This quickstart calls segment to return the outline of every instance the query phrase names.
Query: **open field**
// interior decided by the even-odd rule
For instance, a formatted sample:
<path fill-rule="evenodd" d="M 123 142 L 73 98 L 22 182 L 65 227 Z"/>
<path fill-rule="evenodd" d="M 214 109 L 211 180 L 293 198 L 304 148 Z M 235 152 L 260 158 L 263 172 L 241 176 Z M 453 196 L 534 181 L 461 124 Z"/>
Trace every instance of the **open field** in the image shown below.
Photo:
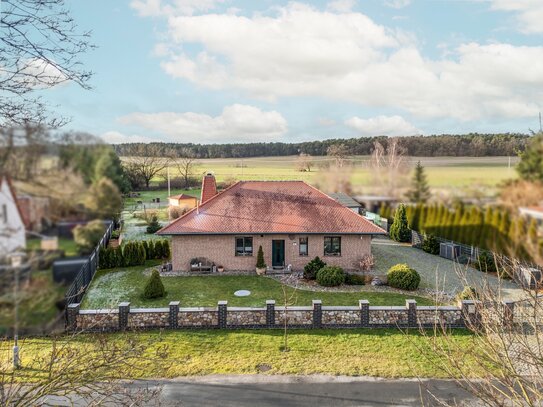
<path fill-rule="evenodd" d="M 144 357 L 131 360 L 126 371 L 126 379 L 158 377 L 168 378 L 193 375 L 228 374 L 262 374 L 260 367 L 265 366 L 267 374 L 328 374 L 335 375 L 393 377 L 446 377 L 437 357 L 431 351 L 431 338 L 426 338 L 417 330 L 410 330 L 408 334 L 395 329 L 309 330 L 291 330 L 289 332 L 289 352 L 280 351 L 283 339 L 283 330 L 242 330 L 236 331 L 216 330 L 154 331 L 138 333 L 101 334 L 101 340 L 106 339 L 123 348 L 135 343 L 146 348 Z M 20 341 L 22 364 L 23 368 L 17 371 L 17 380 L 34 380 L 43 374 L 44 367 L 39 366 L 41 355 L 46 362 L 53 342 L 52 338 L 37 338 Z M 81 353 L 93 347 L 96 340 L 94 335 L 79 335 L 74 338 L 64 337 L 59 339 L 58 346 L 78 347 Z M 465 330 L 455 330 L 450 338 L 458 348 L 476 349 L 476 338 Z M 473 361 L 464 355 L 464 363 L 469 366 L 474 377 L 481 373 Z M 8 355 L 12 342 L 0 342 L 0 355 Z M 420 349 L 428 349 L 423 354 Z"/>
<path fill-rule="evenodd" d="M 260 307 L 264 306 L 266 300 L 273 299 L 279 304 L 284 303 L 284 297 L 281 285 L 278 281 L 265 277 L 250 275 L 233 276 L 223 275 L 164 277 L 162 281 L 168 294 L 164 298 L 149 300 L 141 298 L 146 281 L 149 277 L 144 274 L 145 267 L 132 267 L 124 269 L 100 270 L 94 278 L 92 283 L 83 300 L 82 307 L 87 309 L 106 308 L 116 308 L 121 301 L 129 301 L 133 307 L 163 307 L 168 305 L 170 301 L 180 301 L 183 307 L 216 306 L 219 300 L 227 300 L 230 306 L 245 306 Z M 371 305 L 404 305 L 406 299 L 416 299 L 420 305 L 433 305 L 431 300 L 413 295 L 384 292 L 371 292 L 359 290 L 358 292 L 316 292 L 306 290 L 287 288 L 289 297 L 293 294 L 292 305 L 311 305 L 313 299 L 321 299 L 324 305 L 357 305 L 360 299 L 368 299 Z M 247 297 L 235 297 L 233 292 L 243 289 L 251 291 L 251 295 Z M 157 262 L 148 262 L 149 267 Z"/>
<path fill-rule="evenodd" d="M 419 159 L 425 167 L 430 186 L 436 188 L 443 189 L 477 187 L 493 187 L 507 179 L 517 177 L 513 167 L 518 161 L 518 157 L 408 157 L 408 167 L 412 170 Z M 283 157 L 268 157 L 229 159 L 198 159 L 194 174 L 202 174 L 207 171 L 213 171 L 219 182 L 231 180 L 304 180 L 313 184 L 318 183 L 322 169 L 335 160 L 326 156 L 312 157 L 313 167 L 310 172 L 301 172 L 296 169 L 297 161 L 297 156 L 287 156 Z M 347 160 L 352 166 L 351 180 L 355 192 L 364 192 L 364 187 L 371 186 L 370 156 L 353 156 Z M 410 177 L 410 170 L 405 174 Z"/>

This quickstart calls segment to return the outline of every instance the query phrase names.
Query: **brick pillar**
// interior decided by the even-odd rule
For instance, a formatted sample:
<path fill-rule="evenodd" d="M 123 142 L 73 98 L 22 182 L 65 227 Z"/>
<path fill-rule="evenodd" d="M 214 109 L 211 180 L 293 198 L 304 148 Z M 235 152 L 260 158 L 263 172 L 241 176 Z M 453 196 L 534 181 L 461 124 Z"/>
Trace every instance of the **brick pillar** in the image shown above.
<path fill-rule="evenodd" d="M 119 311 L 118 315 L 119 329 L 122 330 L 126 329 L 128 325 L 128 317 L 130 310 L 130 303 L 128 302 L 123 302 L 119 304 Z"/>
<path fill-rule="evenodd" d="M 69 331 L 75 331 L 77 328 L 77 316 L 79 313 L 80 309 L 80 305 L 79 303 L 75 303 L 69 305 L 66 312 L 67 319 L 66 323 L 68 332 Z"/>
<path fill-rule="evenodd" d="M 479 316 L 479 310 L 478 301 L 470 300 L 462 300 L 461 304 L 462 318 L 466 327 L 470 329 L 474 329 L 478 328 L 480 323 Z"/>
<path fill-rule="evenodd" d="M 178 328 L 178 318 L 180 302 L 178 301 L 173 301 L 169 303 L 169 328 L 174 329 Z"/>
<path fill-rule="evenodd" d="M 409 300 L 406 300 L 406 307 L 408 314 L 408 327 L 414 327 L 414 328 L 418 326 L 417 321 L 417 305 L 416 300 L 411 299 L 407 299 Z"/>
<path fill-rule="evenodd" d="M 267 300 L 266 303 L 266 325 L 269 329 L 275 326 L 275 300 Z"/>
<path fill-rule="evenodd" d="M 219 301 L 218 304 L 218 327 L 222 329 L 226 328 L 227 324 L 227 301 Z"/>
<path fill-rule="evenodd" d="M 503 320 L 503 325 L 506 327 L 510 327 L 513 325 L 514 319 L 514 312 L 515 302 L 509 300 L 503 302 L 504 307 Z"/>
<path fill-rule="evenodd" d="M 313 328 L 321 328 L 322 326 L 322 301 L 320 300 L 312 300 L 313 308 Z"/>
<path fill-rule="evenodd" d="M 361 314 L 361 318 L 360 323 L 361 327 L 368 327 L 370 326 L 369 321 L 369 301 L 367 300 L 359 300 L 359 306 Z"/>

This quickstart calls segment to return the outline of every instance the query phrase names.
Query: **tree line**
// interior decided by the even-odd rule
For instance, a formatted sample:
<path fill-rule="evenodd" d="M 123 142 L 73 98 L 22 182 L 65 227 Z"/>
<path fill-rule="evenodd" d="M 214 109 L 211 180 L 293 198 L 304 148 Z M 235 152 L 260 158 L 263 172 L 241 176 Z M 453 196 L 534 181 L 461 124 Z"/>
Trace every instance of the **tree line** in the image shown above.
<path fill-rule="evenodd" d="M 377 141 L 386 149 L 391 139 L 384 136 L 344 139 L 333 139 L 294 143 L 275 142 L 271 143 L 259 143 L 205 144 L 183 143 L 132 143 L 120 144 L 113 146 L 119 156 L 132 156 L 153 155 L 164 156 L 173 150 L 181 155 L 198 158 L 233 158 L 273 156 L 298 155 L 302 153 L 317 156 L 325 156 L 331 146 L 340 144 L 345 146 L 348 155 L 370 155 Z M 453 135 L 447 134 L 427 136 L 415 136 L 394 138 L 406 150 L 406 154 L 412 156 L 512 156 L 524 151 L 530 135 L 514 133 L 494 134 L 485 134 L 471 133 L 463 135 Z"/>

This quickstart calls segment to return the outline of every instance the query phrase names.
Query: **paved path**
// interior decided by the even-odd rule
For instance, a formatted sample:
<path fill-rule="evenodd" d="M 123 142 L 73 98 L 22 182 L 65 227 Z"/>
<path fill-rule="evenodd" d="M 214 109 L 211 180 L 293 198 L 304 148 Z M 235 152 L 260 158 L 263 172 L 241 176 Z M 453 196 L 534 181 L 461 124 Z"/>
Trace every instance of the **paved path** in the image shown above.
<path fill-rule="evenodd" d="M 283 406 L 287 407 L 318 406 L 421 406 L 437 406 L 438 402 L 431 396 L 425 388 L 430 389 L 432 393 L 451 404 L 473 406 L 474 402 L 469 395 L 459 388 L 455 382 L 447 380 L 426 380 L 421 383 L 416 380 L 391 380 L 387 379 L 317 376 L 281 376 L 247 375 L 245 376 L 208 376 L 141 382 L 140 385 L 162 385 L 162 402 L 168 406 Z"/>

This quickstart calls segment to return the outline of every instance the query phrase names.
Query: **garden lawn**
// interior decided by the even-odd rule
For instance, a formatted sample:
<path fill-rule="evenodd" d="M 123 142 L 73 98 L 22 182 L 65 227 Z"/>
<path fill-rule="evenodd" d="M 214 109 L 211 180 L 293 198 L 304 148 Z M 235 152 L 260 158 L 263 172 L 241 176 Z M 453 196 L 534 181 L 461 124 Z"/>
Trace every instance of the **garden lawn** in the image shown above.
<path fill-rule="evenodd" d="M 389 268 L 399 263 L 406 263 L 420 274 L 421 278 L 420 287 L 446 292 L 452 295 L 463 290 L 464 286 L 463 276 L 465 275 L 468 284 L 474 287 L 483 287 L 487 284 L 491 287 L 498 287 L 499 283 L 504 298 L 517 300 L 523 297 L 523 291 L 513 282 L 504 280 L 498 281 L 497 277 L 438 256 L 427 253 L 422 250 L 414 248 L 407 244 L 398 243 L 386 238 L 379 238 L 372 239 L 372 253 L 375 258 L 375 267 L 377 272 L 385 275 Z"/>
<path fill-rule="evenodd" d="M 167 292 L 166 297 L 152 300 L 143 299 L 142 295 L 145 283 L 149 277 L 143 274 L 145 267 L 133 267 L 124 269 L 102 270 L 97 273 L 82 303 L 82 308 L 88 309 L 105 308 L 116 308 L 120 302 L 129 301 L 133 307 L 163 307 L 168 305 L 170 301 L 180 301 L 182 307 L 210 306 L 216 306 L 218 301 L 227 299 L 229 306 L 242 306 L 261 307 L 265 306 L 265 301 L 272 299 L 279 305 L 285 302 L 282 288 L 279 282 L 271 278 L 253 275 L 241 276 L 215 275 L 195 276 L 163 277 L 162 281 Z M 311 305 L 313 299 L 321 299 L 324 305 L 358 305 L 359 299 L 368 299 L 371 305 L 404 305 L 406 299 L 415 299 L 421 305 L 432 305 L 432 300 L 412 295 L 405 295 L 387 292 L 318 292 L 288 288 L 288 297 L 295 291 L 291 305 Z M 235 297 L 234 292 L 238 290 L 251 290 L 251 295 L 247 297 Z"/>
<path fill-rule="evenodd" d="M 391 377 L 447 377 L 431 347 L 432 333 L 427 339 L 417 329 L 405 334 L 395 329 L 309 330 L 291 330 L 288 337 L 289 352 L 281 352 L 280 347 L 283 343 L 283 330 L 198 330 L 105 334 L 89 335 L 85 334 L 70 338 L 66 337 L 60 338 L 60 342 L 66 341 L 72 346 L 82 347 L 83 351 L 100 337 L 122 347 L 127 347 L 134 343 L 145 346 L 145 356 L 127 362 L 126 379 L 157 377 L 171 378 L 180 376 L 222 374 L 253 374 L 262 373 L 259 367 L 269 368 L 265 374 L 318 374 Z M 50 352 L 53 338 L 37 338 L 20 341 L 23 369 L 17 371 L 18 380 L 31 380 L 39 375 L 42 369 L 30 363 L 39 363 L 40 357 Z M 460 349 L 476 349 L 476 337 L 464 330 L 454 330 L 450 336 L 451 342 Z M 0 342 L 0 354 L 8 355 L 12 342 Z M 479 370 L 468 356 L 462 361 L 468 366 L 473 365 L 471 371 L 475 377 Z"/>

